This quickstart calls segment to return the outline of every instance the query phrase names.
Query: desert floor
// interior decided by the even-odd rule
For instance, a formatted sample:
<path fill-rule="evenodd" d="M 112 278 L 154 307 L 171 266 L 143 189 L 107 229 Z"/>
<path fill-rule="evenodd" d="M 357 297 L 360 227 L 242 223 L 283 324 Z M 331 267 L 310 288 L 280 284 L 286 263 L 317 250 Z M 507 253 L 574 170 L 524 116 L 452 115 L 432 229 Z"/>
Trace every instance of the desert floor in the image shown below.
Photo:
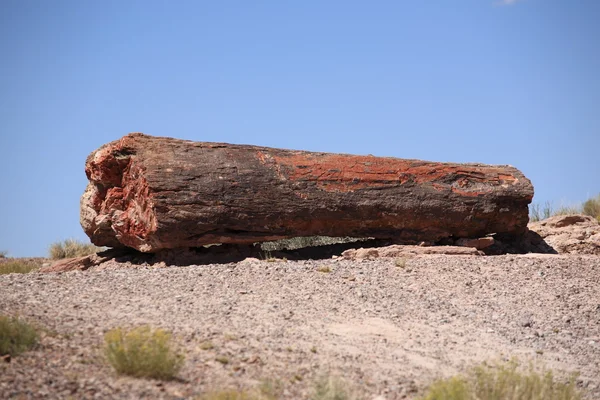
<path fill-rule="evenodd" d="M 517 358 L 522 364 L 553 369 L 561 380 L 576 371 L 578 384 L 590 399 L 600 399 L 600 256 L 552 255 L 455 256 L 424 255 L 408 259 L 405 266 L 396 266 L 396 259 L 293 261 L 245 261 L 237 263 L 171 267 L 108 264 L 83 272 L 14 274 L 0 276 L 0 314 L 18 315 L 46 329 L 39 347 L 0 365 L 0 398 L 149 398 L 192 398 L 212 389 L 254 387 L 267 378 L 279 381 L 284 399 L 302 399 L 310 397 L 312 382 L 323 373 L 341 377 L 360 399 L 397 399 L 418 397 L 432 380 L 457 374 L 476 364 Z M 164 382 L 118 376 L 105 361 L 102 350 L 104 332 L 117 326 L 132 327 L 145 324 L 170 330 L 187 360 L 176 381 Z M 328 266 L 331 272 L 318 271 Z"/>

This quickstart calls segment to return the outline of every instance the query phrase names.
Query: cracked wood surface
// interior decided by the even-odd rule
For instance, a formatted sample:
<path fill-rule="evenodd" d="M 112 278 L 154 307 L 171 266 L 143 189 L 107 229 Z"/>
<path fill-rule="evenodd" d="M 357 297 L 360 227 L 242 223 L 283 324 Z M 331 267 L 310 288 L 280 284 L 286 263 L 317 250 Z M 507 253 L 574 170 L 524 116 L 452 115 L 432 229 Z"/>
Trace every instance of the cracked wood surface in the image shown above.
<path fill-rule="evenodd" d="M 88 156 L 85 168 L 89 183 L 81 200 L 81 224 L 95 245 L 115 247 L 128 246 L 144 252 L 153 252 L 166 248 L 194 247 L 214 243 L 249 243 L 312 235 L 389 238 L 405 243 L 436 242 L 446 238 L 479 237 L 494 233 L 517 235 L 524 234 L 528 220 L 528 206 L 533 196 L 533 185 L 519 170 L 511 166 L 445 163 L 403 159 L 287 150 L 253 146 L 187 141 L 133 133 L 103 146 Z"/>

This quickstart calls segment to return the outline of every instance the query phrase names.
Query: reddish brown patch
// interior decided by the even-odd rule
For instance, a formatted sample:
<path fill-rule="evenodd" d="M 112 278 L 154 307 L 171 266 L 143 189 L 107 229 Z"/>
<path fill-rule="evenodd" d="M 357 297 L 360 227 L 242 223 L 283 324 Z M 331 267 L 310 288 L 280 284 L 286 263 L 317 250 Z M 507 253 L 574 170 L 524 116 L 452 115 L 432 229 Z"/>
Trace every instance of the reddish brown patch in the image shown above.
<path fill-rule="evenodd" d="M 128 169 L 123 174 L 122 180 L 123 212 L 119 215 L 117 224 L 113 222 L 113 228 L 122 235 L 121 242 L 127 245 L 137 248 L 150 234 L 156 230 L 156 223 L 151 205 L 152 199 L 147 182 L 144 178 L 143 170 L 133 162 Z"/>
<path fill-rule="evenodd" d="M 453 187 L 451 187 L 451 191 L 454 193 L 465 196 L 469 197 L 473 197 L 484 196 L 486 192 L 470 191 L 460 190 L 460 189 Z"/>
<path fill-rule="evenodd" d="M 517 182 L 518 180 L 518 179 L 511 175 L 501 174 L 501 172 L 498 176 L 500 180 L 507 182 L 505 183 L 513 184 Z"/>
<path fill-rule="evenodd" d="M 111 224 L 112 228 L 120 237 L 119 242 L 132 247 L 138 248 L 150 234 L 156 230 L 156 221 L 150 204 L 152 200 L 149 190 L 147 181 L 143 178 L 144 170 L 135 163 L 135 158 L 129 151 L 136 136 L 132 135 L 121 139 L 112 146 L 105 147 L 94 154 L 86 165 L 86 172 L 90 180 L 98 185 L 98 198 L 94 198 L 94 206 L 100 215 L 111 215 L 113 219 Z"/>
<path fill-rule="evenodd" d="M 258 152 L 258 158 L 265 165 L 271 165 L 282 179 L 294 181 L 314 181 L 322 190 L 347 192 L 365 188 L 388 187 L 409 184 L 425 184 L 430 183 L 435 190 L 449 190 L 472 197 L 482 194 L 475 189 L 481 183 L 486 183 L 494 185 L 509 184 L 515 184 L 518 180 L 511 175 L 500 174 L 500 168 L 488 166 L 472 166 L 470 171 L 464 170 L 464 166 L 412 160 L 405 160 L 393 158 L 331 154 L 315 154 L 299 152 L 284 156 L 268 154 L 264 152 Z M 454 185 L 445 182 L 455 182 Z"/>

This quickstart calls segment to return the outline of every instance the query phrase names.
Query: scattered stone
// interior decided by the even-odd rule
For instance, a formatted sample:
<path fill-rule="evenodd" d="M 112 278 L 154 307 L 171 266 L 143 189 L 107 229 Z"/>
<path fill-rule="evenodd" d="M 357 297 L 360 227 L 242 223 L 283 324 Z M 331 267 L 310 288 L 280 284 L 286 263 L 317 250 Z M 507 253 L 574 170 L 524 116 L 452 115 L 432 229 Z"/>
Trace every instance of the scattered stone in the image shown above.
<path fill-rule="evenodd" d="M 262 261 L 257 258 L 251 257 L 247 257 L 241 262 L 243 263 L 254 264 L 259 263 Z"/>
<path fill-rule="evenodd" d="M 530 318 L 532 317 L 524 317 L 526 318 L 522 318 L 520 322 L 520 326 L 523 327 L 531 328 L 533 325 L 533 320 Z"/>

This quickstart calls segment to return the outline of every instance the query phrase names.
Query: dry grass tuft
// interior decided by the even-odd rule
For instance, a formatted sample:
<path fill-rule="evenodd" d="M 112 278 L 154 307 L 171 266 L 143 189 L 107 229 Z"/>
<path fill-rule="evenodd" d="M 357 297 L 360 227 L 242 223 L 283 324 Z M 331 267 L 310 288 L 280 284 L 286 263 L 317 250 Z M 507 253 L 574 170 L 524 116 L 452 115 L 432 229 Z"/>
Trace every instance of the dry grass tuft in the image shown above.
<path fill-rule="evenodd" d="M 332 271 L 331 267 L 327 266 L 319 266 L 317 269 L 318 272 L 325 273 L 331 273 Z"/>
<path fill-rule="evenodd" d="M 543 207 L 538 204 L 532 204 L 530 211 L 530 221 L 535 222 L 546 219 L 553 216 L 562 215 L 585 214 L 594 217 L 600 221 L 600 193 L 596 196 L 589 199 L 582 204 L 576 205 L 562 205 L 557 208 L 553 207 L 552 203 L 546 202 Z"/>
<path fill-rule="evenodd" d="M 49 253 L 51 259 L 62 259 L 67 258 L 80 257 L 96 253 L 105 250 L 105 248 L 96 246 L 90 243 L 86 243 L 73 239 L 67 239 L 63 241 L 54 243 L 50 246 Z"/>
<path fill-rule="evenodd" d="M 531 366 L 528 371 L 522 372 L 516 360 L 511 362 L 494 366 L 489 366 L 485 364 L 475 367 L 465 376 L 456 376 L 448 379 L 436 381 L 430 386 L 426 395 L 421 400 L 476 400 L 480 399 L 491 400 L 577 400 L 581 399 L 581 395 L 576 388 L 574 376 L 572 376 L 568 383 L 556 382 L 551 371 L 540 373 L 535 372 Z"/>
<path fill-rule="evenodd" d="M 241 391 L 239 390 L 231 389 L 229 390 L 225 390 L 210 392 L 200 397 L 200 400 L 258 400 L 262 398 L 253 393 L 245 390 Z"/>
<path fill-rule="evenodd" d="M 264 261 L 272 263 L 277 262 L 287 262 L 287 258 L 279 258 L 272 256 L 271 252 L 269 251 L 263 251 L 261 255 L 261 259 Z"/>
<path fill-rule="evenodd" d="M 563 205 L 553 211 L 553 216 L 564 215 L 571 215 L 582 214 L 582 210 L 581 206 L 573 205 Z"/>
<path fill-rule="evenodd" d="M 464 400 L 471 399 L 475 400 L 471 394 L 467 381 L 464 378 L 455 376 L 451 378 L 434 382 L 428 389 L 427 395 L 421 399 L 425 400 Z"/>
<path fill-rule="evenodd" d="M 272 381 L 264 381 L 258 388 L 247 390 L 238 390 L 232 389 L 215 391 L 207 393 L 199 398 L 199 400 L 275 400 L 279 398 L 279 393 L 281 390 L 280 384 Z"/>
<path fill-rule="evenodd" d="M 229 363 L 230 361 L 228 357 L 226 356 L 217 356 L 216 358 L 215 356 L 215 361 L 216 361 L 224 365 L 230 364 Z"/>
<path fill-rule="evenodd" d="M 312 400 L 350 400 L 355 398 L 351 391 L 348 388 L 348 384 L 339 378 L 327 375 L 325 375 L 317 379 L 314 384 L 312 396 L 309 398 Z"/>
<path fill-rule="evenodd" d="M 530 221 L 535 222 L 543 220 L 548 218 L 552 216 L 552 206 L 550 202 L 546 202 L 543 207 L 536 203 L 535 204 L 531 204 L 530 209 Z"/>
<path fill-rule="evenodd" d="M 590 216 L 594 217 L 600 221 L 600 194 L 597 195 L 597 196 L 589 199 L 585 202 L 584 203 L 582 207 L 583 209 L 583 213 Z"/>
<path fill-rule="evenodd" d="M 3 262 L 0 266 L 0 275 L 14 273 L 22 273 L 20 274 L 36 271 L 41 267 L 37 263 L 29 261 L 16 260 L 14 261 Z"/>
<path fill-rule="evenodd" d="M 38 343 L 39 335 L 36 328 L 26 322 L 14 317 L 0 315 L 0 356 L 7 355 L 15 356 L 34 347 Z"/>
<path fill-rule="evenodd" d="M 399 268 L 405 268 L 407 263 L 407 260 L 404 258 L 400 257 L 395 259 L 395 266 Z"/>
<path fill-rule="evenodd" d="M 199 346 L 200 349 L 203 350 L 210 350 L 215 348 L 215 345 L 210 341 L 203 341 Z"/>
<path fill-rule="evenodd" d="M 542 208 L 539 204 L 532 204 L 530 211 L 530 221 L 533 222 L 544 220 L 553 216 L 564 215 L 582 214 L 582 207 L 575 205 L 562 205 L 555 209 L 550 202 L 546 202 Z"/>
<path fill-rule="evenodd" d="M 117 328 L 105 333 L 105 353 L 108 360 L 118 373 L 126 375 L 167 380 L 173 379 L 183 365 L 184 356 L 173 350 L 171 343 L 171 335 L 162 329 L 153 330 L 147 326 L 143 326 L 127 331 Z"/>

